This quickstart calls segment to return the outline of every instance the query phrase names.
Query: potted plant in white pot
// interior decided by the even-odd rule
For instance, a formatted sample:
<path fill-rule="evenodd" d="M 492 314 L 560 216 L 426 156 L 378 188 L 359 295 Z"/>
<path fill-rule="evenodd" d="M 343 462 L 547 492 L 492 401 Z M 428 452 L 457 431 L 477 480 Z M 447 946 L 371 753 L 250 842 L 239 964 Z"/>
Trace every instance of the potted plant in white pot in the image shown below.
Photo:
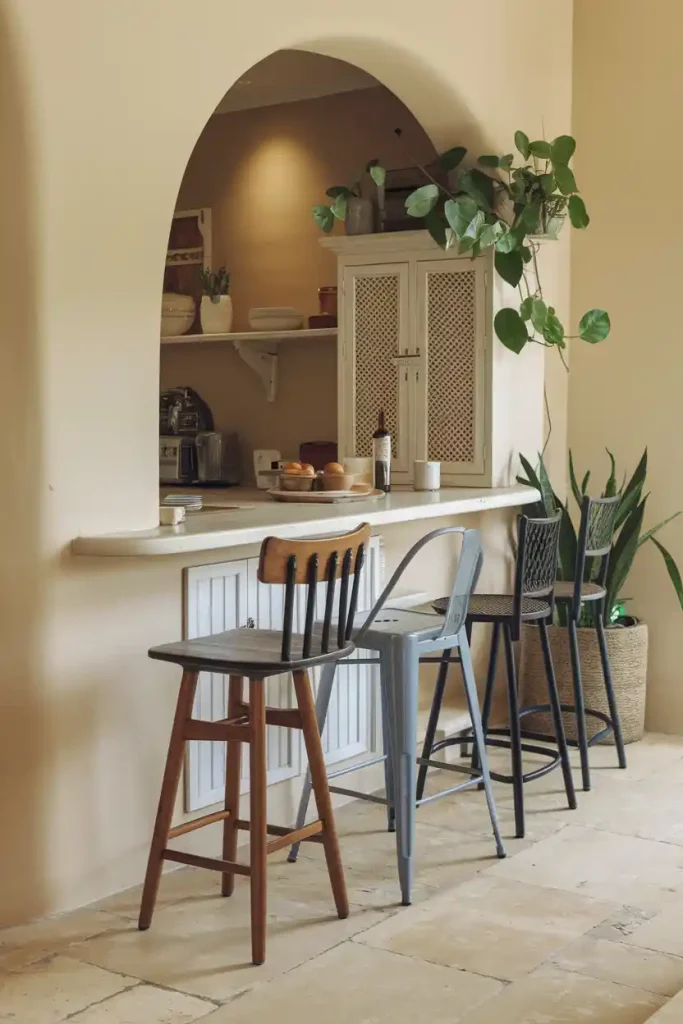
<path fill-rule="evenodd" d="M 229 294 L 230 275 L 223 265 L 215 273 L 207 268 L 201 270 L 200 275 L 203 293 L 201 298 L 200 315 L 202 330 L 204 334 L 221 334 L 230 333 L 232 325 L 233 313 L 232 300 Z"/>
<path fill-rule="evenodd" d="M 647 449 L 630 480 L 618 485 L 614 458 L 610 452 L 611 471 L 602 497 L 620 496 L 606 582 L 607 595 L 604 607 L 607 645 L 625 742 L 634 742 L 642 737 L 644 729 L 647 673 L 648 625 L 625 612 L 627 581 L 637 553 L 649 541 L 661 552 L 679 602 L 683 610 L 683 583 L 675 560 L 655 535 L 682 512 L 677 511 L 643 533 L 643 522 L 648 496 L 644 491 L 647 471 Z M 527 458 L 519 457 L 526 475 L 518 477 L 518 482 L 535 487 L 543 497 L 536 506 L 529 506 L 529 515 L 549 515 L 562 508 L 562 517 L 558 579 L 573 580 L 577 543 L 577 532 L 569 508 L 569 500 L 563 504 L 553 490 L 542 456 L 535 471 Z M 599 650 L 591 612 L 587 609 L 585 624 L 579 623 L 578 636 L 583 688 L 586 707 L 608 714 Z M 545 703 L 545 676 L 537 629 L 523 628 L 521 674 L 524 704 L 530 706 Z M 574 704 L 571 661 L 565 608 L 558 604 L 555 623 L 549 629 L 561 704 Z M 569 473 L 573 498 L 580 509 L 583 498 L 589 491 L 590 472 L 586 473 L 579 486 L 570 452 Z M 552 727 L 543 715 L 528 717 L 529 729 L 546 732 Z M 570 739 L 576 738 L 574 714 L 564 713 L 565 727 Z M 603 728 L 602 722 L 589 716 L 586 720 L 589 738 Z"/>
<path fill-rule="evenodd" d="M 326 195 L 333 201 L 329 204 L 318 204 L 313 206 L 311 212 L 315 223 L 326 233 L 331 233 L 336 219 L 345 223 L 346 234 L 353 235 L 374 233 L 376 221 L 376 206 L 382 209 L 386 171 L 376 158 L 367 163 L 351 187 L 343 186 L 332 186 L 326 190 Z M 362 185 L 365 174 L 369 175 L 377 190 L 377 205 L 371 199 L 362 195 Z"/>

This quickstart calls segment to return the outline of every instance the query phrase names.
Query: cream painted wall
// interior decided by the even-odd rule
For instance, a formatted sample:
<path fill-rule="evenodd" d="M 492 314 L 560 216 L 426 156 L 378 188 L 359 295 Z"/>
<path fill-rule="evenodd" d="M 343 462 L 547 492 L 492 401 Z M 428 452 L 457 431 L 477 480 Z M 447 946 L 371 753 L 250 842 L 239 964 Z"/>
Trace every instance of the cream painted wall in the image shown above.
<path fill-rule="evenodd" d="M 318 312 L 317 288 L 336 283 L 336 258 L 318 244 L 321 234 L 310 214 L 311 204 L 325 200 L 325 189 L 334 184 L 351 182 L 368 159 L 378 156 L 386 167 L 404 167 L 408 161 L 406 149 L 419 161 L 429 162 L 435 154 L 432 145 L 407 108 L 384 87 L 377 87 L 212 117 L 200 135 L 185 172 L 178 199 L 178 209 L 211 207 L 213 263 L 230 268 L 235 330 L 248 330 L 248 311 L 251 306 L 292 305 L 307 315 Z M 286 456 L 297 456 L 300 443 L 307 440 L 337 440 L 337 411 L 336 342 L 318 339 L 280 347 L 277 396 L 273 403 L 267 403 L 262 384 L 230 346 L 165 346 L 161 356 L 161 386 L 191 385 L 210 403 L 218 429 L 238 430 L 245 455 L 245 470 L 251 474 L 253 448 L 277 448 Z M 393 133 L 394 126 L 403 128 L 403 146 Z"/>
<path fill-rule="evenodd" d="M 1 330 L 5 411 L 15 444 L 2 446 L 2 483 L 16 501 L 3 505 L 0 557 L 3 611 L 0 818 L 0 916 L 2 923 L 77 905 L 141 878 L 176 689 L 175 674 L 146 662 L 147 645 L 179 635 L 181 560 L 127 562 L 74 560 L 68 542 L 80 532 L 143 528 L 156 522 L 158 350 L 158 304 L 169 219 L 188 157 L 207 118 L 231 83 L 252 64 L 277 48 L 300 46 L 352 61 L 373 74 L 406 103 L 439 149 L 459 138 L 480 153 L 507 145 L 516 127 L 555 134 L 568 129 L 571 103 L 571 0 L 480 0 L 432 0 L 427 17 L 406 0 L 387 6 L 348 0 L 342 21 L 316 0 L 255 0 L 236 17 L 226 0 L 204 0 L 200 19 L 194 6 L 178 0 L 123 0 L 103 6 L 80 0 L 6 0 L 0 9 L 0 128 L 2 132 L 0 267 L 5 312 Z"/>
<path fill-rule="evenodd" d="M 677 0 L 654 0 L 645 7 L 636 0 L 576 0 L 574 126 L 577 142 L 577 174 L 593 219 L 587 234 L 578 234 L 573 245 L 572 300 L 575 321 L 587 308 L 600 304 L 610 311 L 613 326 L 611 338 L 596 348 L 577 344 L 573 350 L 569 411 L 569 439 L 579 465 L 594 468 L 596 482 L 607 478 L 609 468 L 604 446 L 613 450 L 621 467 L 633 470 L 646 444 L 649 450 L 647 527 L 683 507 L 683 457 L 679 440 L 683 365 L 680 341 L 680 289 L 683 213 L 668 183 L 671 170 L 683 160 L 683 141 L 679 128 L 683 75 L 680 56 L 683 10 Z M 647 717 L 648 727 L 678 734 L 683 728 L 683 689 L 681 685 L 683 638 L 681 611 L 659 553 L 650 544 L 640 552 L 625 593 L 633 598 L 633 610 L 650 624 L 651 633 Z M 683 520 L 667 526 L 660 539 L 681 564 L 683 557 Z"/>

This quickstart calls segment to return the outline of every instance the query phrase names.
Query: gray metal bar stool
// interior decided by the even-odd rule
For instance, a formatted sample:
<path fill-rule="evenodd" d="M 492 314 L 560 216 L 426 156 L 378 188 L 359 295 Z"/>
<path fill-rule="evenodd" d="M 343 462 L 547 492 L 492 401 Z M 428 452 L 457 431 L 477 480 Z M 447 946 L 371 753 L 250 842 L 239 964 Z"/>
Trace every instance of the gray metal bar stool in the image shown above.
<path fill-rule="evenodd" d="M 331 785 L 331 791 L 387 805 L 391 827 L 391 809 L 395 814 L 396 846 L 402 904 L 410 905 L 414 868 L 415 806 L 483 783 L 498 857 L 505 856 L 496 815 L 476 686 L 465 625 L 469 599 L 478 577 L 483 557 L 479 531 L 457 527 L 447 527 L 432 532 L 419 540 L 403 559 L 362 626 L 352 639 L 356 649 L 378 652 L 382 699 L 385 755 L 328 775 L 333 778 L 381 761 L 385 762 L 386 794 L 385 798 Z M 421 800 L 416 801 L 416 755 L 419 663 L 445 651 L 458 652 L 475 742 L 480 753 L 477 767 L 430 761 L 431 766 L 444 768 L 470 776 L 467 781 Z M 425 612 L 391 608 L 386 603 L 402 574 L 415 557 L 432 539 L 452 533 L 462 535 L 462 545 L 453 587 L 443 619 Z M 334 665 L 327 665 L 323 670 L 317 696 L 316 709 L 320 731 L 324 727 L 334 679 Z M 303 827 L 311 792 L 311 777 L 307 772 L 295 827 Z M 299 844 L 293 844 L 289 856 L 290 861 L 296 860 Z M 377 658 L 360 660 L 367 663 L 376 662 Z"/>

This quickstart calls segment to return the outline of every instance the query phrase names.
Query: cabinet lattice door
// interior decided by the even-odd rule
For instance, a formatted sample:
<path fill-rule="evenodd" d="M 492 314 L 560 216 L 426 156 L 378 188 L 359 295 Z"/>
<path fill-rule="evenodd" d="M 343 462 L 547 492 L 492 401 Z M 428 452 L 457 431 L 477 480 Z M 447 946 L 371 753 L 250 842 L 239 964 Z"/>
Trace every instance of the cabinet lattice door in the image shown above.
<path fill-rule="evenodd" d="M 483 261 L 438 261 L 417 261 L 416 268 L 416 307 L 418 344 L 424 347 L 419 373 L 425 376 L 417 385 L 416 440 L 417 457 L 440 462 L 447 483 L 449 475 L 482 473 L 484 469 L 485 433 L 484 407 L 485 331 L 485 271 Z"/>
<path fill-rule="evenodd" d="M 407 476 L 413 457 L 408 426 L 409 391 L 413 379 L 402 364 L 415 355 L 409 339 L 408 320 L 408 264 L 346 267 L 343 280 L 343 343 L 348 349 L 341 361 L 342 372 L 340 380 L 342 413 L 345 422 L 340 434 L 344 454 L 371 456 L 372 435 L 377 426 L 379 410 L 384 411 L 388 428 L 392 435 L 393 479 Z"/>

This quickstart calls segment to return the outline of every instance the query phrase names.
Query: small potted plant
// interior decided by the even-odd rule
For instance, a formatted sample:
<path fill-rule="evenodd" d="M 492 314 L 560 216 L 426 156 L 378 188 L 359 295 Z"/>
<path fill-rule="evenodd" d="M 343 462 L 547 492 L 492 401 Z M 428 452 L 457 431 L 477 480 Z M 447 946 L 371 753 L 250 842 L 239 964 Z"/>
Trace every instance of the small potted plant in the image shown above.
<path fill-rule="evenodd" d="M 643 521 L 648 495 L 645 491 L 648 455 L 645 451 L 631 479 L 618 485 L 614 458 L 610 452 L 611 470 L 602 497 L 620 496 L 606 582 L 607 595 L 604 610 L 607 646 L 625 742 L 634 742 L 643 736 L 646 698 L 648 626 L 626 612 L 626 586 L 637 552 L 650 541 L 661 553 L 679 602 L 683 609 L 683 584 L 675 560 L 655 535 L 682 512 L 678 511 L 643 532 Z M 529 506 L 529 515 L 550 515 L 561 507 L 562 517 L 558 579 L 573 580 L 576 553 L 578 514 L 572 519 L 568 501 L 563 504 L 553 490 L 542 456 L 535 470 L 527 459 L 520 457 L 525 474 L 518 481 L 536 488 L 543 497 L 537 506 Z M 584 604 L 584 618 L 579 624 L 578 639 L 585 707 L 608 713 L 597 640 L 590 609 Z M 523 702 L 528 706 L 545 703 L 545 675 L 537 629 L 524 626 L 522 649 Z M 561 704 L 574 705 L 571 661 L 565 608 L 558 604 L 555 624 L 548 627 Z M 579 509 L 589 486 L 590 473 L 586 473 L 579 486 L 570 452 L 569 469 L 572 495 Z M 531 715 L 527 721 L 529 728 L 549 732 L 550 722 Z M 564 718 L 567 735 L 573 739 L 576 735 L 574 715 L 566 712 Z M 586 722 L 589 738 L 604 726 L 599 720 L 589 717 Z"/>
<path fill-rule="evenodd" d="M 233 314 L 232 299 L 228 293 L 229 289 L 230 275 L 223 265 L 215 272 L 207 268 L 200 270 L 202 293 L 200 311 L 200 318 L 203 334 L 226 334 L 231 332 Z"/>
<path fill-rule="evenodd" d="M 370 198 L 362 197 L 362 187 L 364 176 L 369 175 L 377 190 L 377 207 L 382 208 L 386 171 L 376 158 L 368 162 L 352 186 L 332 186 L 326 190 L 326 195 L 333 201 L 329 204 L 319 204 L 312 207 L 312 216 L 317 225 L 326 233 L 331 233 L 336 219 L 344 222 L 346 234 L 352 235 L 373 233 L 375 229 L 375 205 Z"/>

